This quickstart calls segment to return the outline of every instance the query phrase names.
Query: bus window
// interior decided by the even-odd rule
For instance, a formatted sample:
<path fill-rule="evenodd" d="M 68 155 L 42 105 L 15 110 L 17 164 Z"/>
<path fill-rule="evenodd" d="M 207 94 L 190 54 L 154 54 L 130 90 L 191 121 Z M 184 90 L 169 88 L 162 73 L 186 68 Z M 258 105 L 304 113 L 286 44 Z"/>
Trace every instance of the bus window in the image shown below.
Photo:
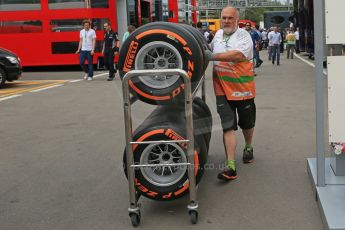
<path fill-rule="evenodd" d="M 85 8 L 109 8 L 108 1 L 109 0 L 50 0 L 48 1 L 49 5 L 49 9 L 66 9 Z"/>
<path fill-rule="evenodd" d="M 0 34 L 4 34 L 21 33 L 37 33 L 42 32 L 42 21 L 36 20 L 34 21 L 0 21 Z"/>
<path fill-rule="evenodd" d="M 74 54 L 78 47 L 79 42 L 78 41 L 74 42 L 69 41 L 67 42 L 52 42 L 51 45 L 52 50 L 52 54 Z M 100 52 L 102 51 L 103 41 L 96 41 L 95 50 L 95 52 Z"/>
<path fill-rule="evenodd" d="M 11 0 L 1 0 L 0 3 L 0 11 L 10 11 L 14 10 L 18 11 L 27 10 L 39 10 L 41 9 L 40 0 L 33 0 L 29 1 L 25 0 L 15 0 L 17 1 Z"/>
<path fill-rule="evenodd" d="M 82 21 L 85 19 L 61 19 L 57 20 L 52 20 L 50 21 L 51 29 L 52 32 L 61 32 L 80 31 L 82 28 Z M 103 26 L 105 22 L 109 22 L 109 19 L 108 19 L 102 18 L 104 19 L 92 19 L 92 28 L 97 31 L 98 30 L 102 30 L 104 29 Z"/>

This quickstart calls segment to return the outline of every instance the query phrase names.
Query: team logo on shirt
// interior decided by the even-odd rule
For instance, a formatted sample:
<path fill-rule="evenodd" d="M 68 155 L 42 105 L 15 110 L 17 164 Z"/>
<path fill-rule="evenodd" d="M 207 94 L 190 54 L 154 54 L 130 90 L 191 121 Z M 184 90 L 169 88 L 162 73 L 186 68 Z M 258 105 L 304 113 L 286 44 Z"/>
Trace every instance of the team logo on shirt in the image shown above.
<path fill-rule="evenodd" d="M 233 92 L 231 96 L 238 97 L 244 97 L 253 96 L 252 92 L 250 91 L 245 92 L 241 92 L 235 91 L 237 92 Z"/>

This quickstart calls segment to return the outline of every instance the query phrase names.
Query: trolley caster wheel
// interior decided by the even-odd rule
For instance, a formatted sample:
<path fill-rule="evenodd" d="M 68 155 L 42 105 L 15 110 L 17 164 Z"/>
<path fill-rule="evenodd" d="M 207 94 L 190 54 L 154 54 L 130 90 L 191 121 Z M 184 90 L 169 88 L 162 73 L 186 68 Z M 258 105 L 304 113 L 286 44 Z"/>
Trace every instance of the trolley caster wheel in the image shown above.
<path fill-rule="evenodd" d="M 192 224 L 196 224 L 198 220 L 198 212 L 194 210 L 190 210 L 192 211 L 189 211 L 190 219 Z"/>
<path fill-rule="evenodd" d="M 132 222 L 133 227 L 138 227 L 140 225 L 140 221 L 141 217 L 140 214 L 136 213 L 130 213 L 129 215 L 131 220 L 131 224 Z"/>

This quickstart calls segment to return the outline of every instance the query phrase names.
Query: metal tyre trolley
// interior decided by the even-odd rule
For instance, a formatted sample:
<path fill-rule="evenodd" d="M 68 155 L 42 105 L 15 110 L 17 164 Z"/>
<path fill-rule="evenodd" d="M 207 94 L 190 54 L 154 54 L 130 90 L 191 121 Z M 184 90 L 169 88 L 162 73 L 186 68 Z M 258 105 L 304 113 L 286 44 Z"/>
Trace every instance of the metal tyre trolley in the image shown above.
<path fill-rule="evenodd" d="M 122 84 L 123 94 L 124 122 L 125 122 L 126 150 L 127 167 L 129 190 L 129 200 L 130 204 L 128 210 L 132 225 L 136 227 L 140 225 L 141 216 L 140 207 L 141 206 L 138 202 L 140 195 L 136 190 L 135 185 L 135 168 L 166 166 L 187 166 L 189 183 L 189 197 L 188 212 L 192 224 L 196 224 L 198 220 L 198 206 L 196 188 L 196 181 L 194 173 L 194 146 L 193 123 L 193 116 L 192 105 L 193 99 L 201 85 L 202 87 L 202 98 L 205 102 L 205 85 L 204 81 L 205 77 L 203 75 L 193 94 L 191 90 L 191 81 L 188 75 L 184 70 L 178 69 L 157 69 L 153 70 L 134 70 L 130 71 L 124 76 Z M 129 86 L 129 80 L 135 77 L 142 76 L 150 76 L 178 75 L 183 78 L 185 86 L 184 93 L 185 91 L 185 104 L 186 126 L 187 139 L 183 140 L 142 141 L 138 142 L 133 141 L 132 132 L 132 128 L 131 105 L 137 100 L 133 97 L 130 97 Z M 140 165 L 134 164 L 134 159 L 132 145 L 137 144 L 168 144 L 171 143 L 187 143 L 187 163 L 161 164 L 148 164 Z"/>

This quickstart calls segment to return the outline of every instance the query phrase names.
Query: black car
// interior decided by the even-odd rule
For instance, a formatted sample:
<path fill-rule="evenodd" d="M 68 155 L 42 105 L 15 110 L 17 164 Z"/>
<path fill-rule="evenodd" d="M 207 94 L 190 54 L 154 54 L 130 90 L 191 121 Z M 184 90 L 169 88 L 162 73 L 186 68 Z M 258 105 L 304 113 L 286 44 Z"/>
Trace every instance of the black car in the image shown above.
<path fill-rule="evenodd" d="M 19 57 L 13 53 L 5 49 L 1 48 L 0 49 L 0 88 L 4 86 L 6 80 L 7 81 L 11 81 L 18 80 L 21 76 L 22 72 L 22 68 Z"/>

